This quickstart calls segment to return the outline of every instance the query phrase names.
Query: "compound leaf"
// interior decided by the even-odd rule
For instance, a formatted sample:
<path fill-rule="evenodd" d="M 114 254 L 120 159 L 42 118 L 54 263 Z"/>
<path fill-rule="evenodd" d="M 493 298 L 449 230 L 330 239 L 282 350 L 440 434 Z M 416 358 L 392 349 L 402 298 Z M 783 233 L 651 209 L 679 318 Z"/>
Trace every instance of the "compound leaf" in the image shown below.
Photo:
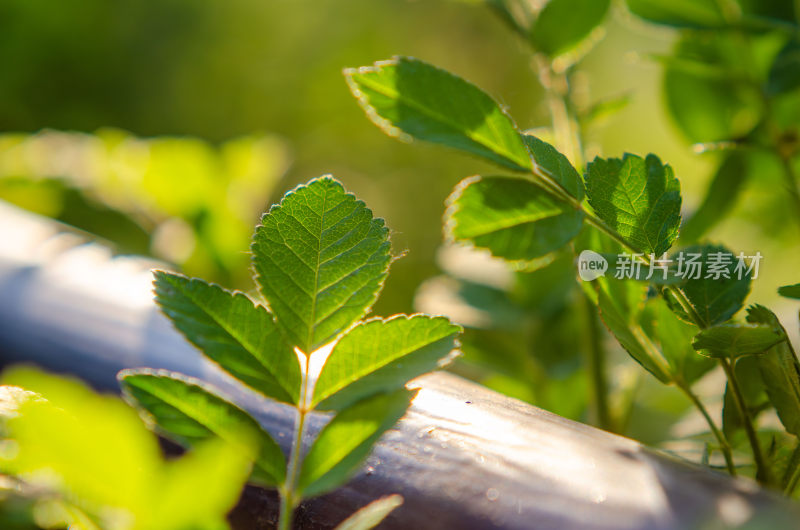
<path fill-rule="evenodd" d="M 702 330 L 696 335 L 692 344 L 695 349 L 714 358 L 725 358 L 734 359 L 742 356 L 763 353 L 780 342 L 786 339 L 785 334 L 778 332 L 770 326 L 761 324 L 723 323 Z"/>
<path fill-rule="evenodd" d="M 297 488 L 305 498 L 322 494 L 337 487 L 346 481 L 360 466 L 369 453 L 374 443 L 404 415 L 416 392 L 403 389 L 392 393 L 384 393 L 371 396 L 340 412 L 322 430 L 304 459 L 298 482 Z"/>
<path fill-rule="evenodd" d="M 461 327 L 451 324 L 447 318 L 422 315 L 407 316 L 399 315 L 386 320 L 378 319 L 366 321 L 353 328 L 339 340 L 324 365 L 314 388 L 312 405 L 322 409 L 332 409 L 341 410 L 370 395 L 403 387 L 409 380 L 435 369 L 448 360 L 451 353 L 456 347 L 456 339 Z"/>
<path fill-rule="evenodd" d="M 377 298 L 387 274 L 391 258 L 388 231 L 382 219 L 375 219 L 364 203 L 345 191 L 342 185 L 332 177 L 326 176 L 297 187 L 264 215 L 252 242 L 253 262 L 259 288 L 288 339 L 305 353 L 309 354 L 332 339 L 366 314 Z"/>
<path fill-rule="evenodd" d="M 134 369 L 121 371 L 118 375 L 124 394 L 130 398 L 139 409 L 145 412 L 145 420 L 153 424 L 167 437 L 185 446 L 192 446 L 200 442 L 216 436 L 234 445 L 243 443 L 240 436 L 242 432 L 252 433 L 259 449 L 251 479 L 264 486 L 274 486 L 282 483 L 286 473 L 286 463 L 284 454 L 272 437 L 246 412 L 207 389 L 204 383 L 182 375 L 161 370 Z"/>
<path fill-rule="evenodd" d="M 489 249 L 493 255 L 512 261 L 536 259 L 562 247 L 578 234 L 583 224 L 583 212 L 575 209 L 551 196 L 529 180 L 507 177 L 472 177 L 462 181 L 448 199 L 447 226 L 453 239 L 472 243 L 476 247 Z"/>
<path fill-rule="evenodd" d="M 414 138 L 442 144 L 480 156 L 509 169 L 523 171 L 530 169 L 531 163 L 529 155 L 513 121 L 492 98 L 474 85 L 447 71 L 410 57 L 396 57 L 390 60 L 379 62 L 372 66 L 344 70 L 345 77 L 352 92 L 373 122 L 389 135 L 408 140 Z"/>
<path fill-rule="evenodd" d="M 660 256 L 669 249 L 677 237 L 681 217 L 680 212 L 681 204 L 680 185 L 669 165 L 663 165 L 656 155 L 649 155 L 644 159 L 635 155 L 625 154 L 623 159 L 596 159 L 588 165 L 586 177 L 586 191 L 590 205 L 602 219 L 636 249 L 644 253 Z"/>
<path fill-rule="evenodd" d="M 156 300 L 164 312 L 181 332 L 208 357 L 233 376 L 269 397 L 293 404 L 298 402 L 301 383 L 300 365 L 292 347 L 286 343 L 276 325 L 272 316 L 265 307 L 256 304 L 242 292 L 232 292 L 199 279 L 190 279 L 182 275 L 161 271 L 154 271 Z"/>
<path fill-rule="evenodd" d="M 593 29 L 601 23 L 609 7 L 610 0 L 549 0 L 539 13 L 530 30 L 530 41 L 536 49 L 552 57 L 568 51 L 578 44 L 591 33 Z"/>
<path fill-rule="evenodd" d="M 748 309 L 747 322 L 766 325 L 786 338 L 767 350 L 764 354 L 756 357 L 757 364 L 766 388 L 766 392 L 780 419 L 787 431 L 800 437 L 800 364 L 790 342 L 786 337 L 786 332 L 776 315 L 764 306 L 756 305 Z"/>

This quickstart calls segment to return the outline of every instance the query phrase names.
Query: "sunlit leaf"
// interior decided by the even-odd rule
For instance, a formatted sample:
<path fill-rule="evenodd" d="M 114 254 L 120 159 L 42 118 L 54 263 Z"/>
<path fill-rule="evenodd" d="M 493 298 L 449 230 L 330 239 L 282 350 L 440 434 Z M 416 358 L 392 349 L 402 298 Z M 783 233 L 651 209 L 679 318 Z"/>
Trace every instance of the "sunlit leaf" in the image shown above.
<path fill-rule="evenodd" d="M 480 156 L 509 169 L 524 171 L 531 167 L 529 155 L 512 120 L 493 99 L 474 85 L 444 70 L 410 57 L 397 57 L 391 60 L 379 62 L 372 66 L 345 70 L 345 76 L 351 90 L 371 120 L 389 135 L 407 139 L 414 138 L 442 144 Z"/>
<path fill-rule="evenodd" d="M 190 279 L 178 274 L 155 271 L 156 300 L 164 312 L 182 333 L 207 356 L 232 375 L 269 397 L 291 403 L 298 403 L 301 383 L 300 365 L 292 347 L 285 342 L 271 315 L 264 306 L 258 305 L 241 292 L 231 292 L 199 279 Z"/>
<path fill-rule="evenodd" d="M 391 258 L 388 231 L 382 219 L 373 218 L 371 210 L 344 189 L 340 183 L 331 177 L 322 177 L 300 186 L 288 194 L 262 218 L 261 225 L 257 227 L 252 246 L 254 268 L 261 293 L 268 302 L 278 324 L 289 339 L 305 353 L 310 353 L 333 339 L 366 314 L 377 298 L 387 274 Z"/>
<path fill-rule="evenodd" d="M 426 315 L 398 316 L 385 320 L 377 319 L 367 321 L 351 329 L 336 345 L 327 360 L 315 385 L 312 405 L 322 409 L 342 409 L 372 394 L 391 391 L 404 386 L 409 380 L 435 369 L 448 359 L 457 344 L 456 339 L 461 327 L 451 324 L 445 317 L 431 317 Z"/>
<path fill-rule="evenodd" d="M 145 412 L 146 419 L 155 424 L 164 435 L 186 446 L 193 446 L 202 441 L 217 436 L 236 446 L 241 432 L 252 432 L 259 449 L 253 471 L 252 480 L 266 486 L 281 484 L 285 477 L 286 464 L 284 455 L 274 439 L 248 414 L 234 405 L 206 389 L 201 382 L 181 375 L 163 371 L 141 370 L 123 370 L 118 376 L 124 392 Z"/>
<path fill-rule="evenodd" d="M 727 358 L 731 359 L 742 356 L 763 353 L 780 342 L 786 340 L 785 335 L 774 330 L 771 326 L 760 324 L 725 323 L 709 327 L 700 331 L 696 336 L 692 344 L 695 349 L 714 358 Z"/>
<path fill-rule="evenodd" d="M 539 13 L 530 30 L 530 41 L 536 49 L 552 57 L 563 53 L 573 48 L 589 35 L 603 20 L 610 4 L 610 0 L 549 0 Z"/>
<path fill-rule="evenodd" d="M 680 210 L 681 204 L 680 185 L 669 165 L 663 165 L 656 155 L 648 155 L 645 159 L 626 153 L 623 159 L 596 159 L 588 165 L 586 176 L 586 192 L 590 205 L 603 220 L 637 250 L 659 256 L 668 250 L 677 237 L 680 220 Z"/>
<path fill-rule="evenodd" d="M 2 383 L 15 385 L 38 395 L 18 401 L 17 415 L 8 420 L 6 436 L 13 440 L 17 449 L 3 464 L 4 469 L 19 474 L 48 498 L 58 500 L 54 516 L 78 528 L 124 528 L 133 530 L 228 529 L 225 516 L 238 499 L 255 453 L 248 430 L 237 430 L 235 443 L 211 437 L 181 457 L 165 461 L 155 436 L 146 429 L 134 410 L 117 397 L 97 395 L 82 384 L 27 368 L 7 370 Z"/>
<path fill-rule="evenodd" d="M 403 389 L 392 393 L 374 395 L 353 405 L 337 414 L 322 430 L 304 459 L 298 483 L 298 489 L 306 498 L 322 494 L 339 486 L 345 482 L 357 471 L 375 443 L 385 431 L 391 428 L 405 413 L 416 392 Z"/>
<path fill-rule="evenodd" d="M 372 502 L 366 506 L 360 509 L 337 526 L 335 530 L 370 530 L 379 524 L 395 509 L 403 504 L 403 497 L 396 494 L 384 497 Z"/>
<path fill-rule="evenodd" d="M 489 249 L 493 255 L 509 260 L 531 260 L 545 255 L 562 247 L 578 234 L 583 224 L 583 213 L 556 199 L 529 180 L 506 177 L 473 177 L 462 181 L 448 199 L 448 224 L 446 228 L 455 241 L 468 241 L 477 247 Z"/>

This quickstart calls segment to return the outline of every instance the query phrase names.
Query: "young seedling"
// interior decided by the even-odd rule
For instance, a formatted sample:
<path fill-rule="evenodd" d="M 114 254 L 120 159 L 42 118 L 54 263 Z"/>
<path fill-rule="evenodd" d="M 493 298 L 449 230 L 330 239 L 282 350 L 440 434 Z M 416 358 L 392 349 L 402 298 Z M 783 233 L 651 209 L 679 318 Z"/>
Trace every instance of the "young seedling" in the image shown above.
<path fill-rule="evenodd" d="M 747 324 L 729 321 L 745 304 L 753 266 L 724 247 L 707 244 L 682 249 L 716 271 L 697 276 L 677 269 L 643 277 L 641 270 L 656 270 L 676 242 L 681 219 L 681 189 L 671 167 L 652 154 L 645 157 L 627 154 L 621 159 L 597 158 L 580 174 L 565 155 L 537 137 L 520 133 L 511 118 L 490 97 L 475 86 L 450 73 L 413 58 L 399 57 L 370 66 L 345 71 L 347 82 L 369 117 L 390 136 L 440 143 L 486 159 L 506 170 L 502 176 L 477 176 L 462 180 L 448 200 L 445 235 L 450 240 L 483 249 L 517 267 L 546 258 L 569 244 L 613 256 L 626 253 L 630 267 L 582 285 L 610 331 L 629 354 L 662 383 L 674 385 L 685 393 L 706 419 L 731 475 L 738 472 L 733 456 L 735 430 L 744 428 L 760 482 L 778 487 L 794 479 L 800 460 L 800 443 L 772 436 L 770 453 L 763 451 L 765 432 L 758 432 L 754 415 L 766 408 L 775 408 L 788 433 L 796 434 L 794 424 L 800 417 L 800 402 L 790 397 L 800 395 L 800 381 L 795 377 L 797 361 L 777 318 L 763 307 L 750 308 Z M 717 362 L 728 377 L 728 421 L 721 430 L 690 387 Z M 736 367 L 741 359 L 756 359 L 761 369 L 754 374 L 767 388 L 768 405 L 756 409 L 742 389 Z M 781 451 L 794 443 L 796 456 L 787 465 Z M 681 256 L 673 256 L 669 262 L 681 264 Z M 738 428 L 729 423 L 734 416 L 739 419 Z"/>
<path fill-rule="evenodd" d="M 333 178 L 325 176 L 293 189 L 265 214 L 255 232 L 251 247 L 254 276 L 261 299 L 165 271 L 155 271 L 155 296 L 165 315 L 204 355 L 235 378 L 265 396 L 295 408 L 296 417 L 288 460 L 275 440 L 255 420 L 208 385 L 177 374 L 146 369 L 124 370 L 119 377 L 124 391 L 162 434 L 188 447 L 213 435 L 230 440 L 242 426 L 258 434 L 259 450 L 250 479 L 252 483 L 277 488 L 281 499 L 279 529 L 290 528 L 295 507 L 304 499 L 334 490 L 356 472 L 376 441 L 404 415 L 416 393 L 404 387 L 412 379 L 446 364 L 454 354 L 460 329 L 445 318 L 417 314 L 362 320 L 378 297 L 392 260 L 388 231 L 383 222 Z M 305 427 L 307 416 L 315 410 L 333 415 L 304 455 L 303 446 L 309 446 Z M 310 356 L 325 346 L 332 348 L 318 376 L 309 372 Z M 384 512 L 395 500 L 379 504 L 375 513 Z"/>

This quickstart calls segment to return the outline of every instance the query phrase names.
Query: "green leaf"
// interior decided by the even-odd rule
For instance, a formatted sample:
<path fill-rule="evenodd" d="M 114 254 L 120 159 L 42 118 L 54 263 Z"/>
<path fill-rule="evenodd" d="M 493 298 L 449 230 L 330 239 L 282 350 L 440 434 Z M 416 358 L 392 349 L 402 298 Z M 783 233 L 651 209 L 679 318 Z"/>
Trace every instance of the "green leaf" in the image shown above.
<path fill-rule="evenodd" d="M 680 220 L 680 210 L 681 204 L 680 185 L 669 165 L 663 165 L 656 155 L 648 155 L 645 160 L 635 155 L 625 154 L 623 159 L 596 159 L 588 165 L 586 177 L 586 192 L 590 204 L 600 218 L 619 233 L 625 240 L 640 252 L 660 256 L 669 249 L 677 237 Z"/>
<path fill-rule="evenodd" d="M 474 85 L 447 71 L 410 57 L 396 57 L 390 60 L 379 62 L 373 66 L 345 70 L 344 74 L 351 91 L 358 100 L 370 119 L 386 133 L 407 140 L 413 138 L 442 144 L 480 156 L 511 170 L 526 171 L 531 167 L 530 157 L 512 120 L 493 99 Z"/>
<path fill-rule="evenodd" d="M 582 179 L 578 173 L 566 157 L 551 145 L 532 135 L 524 134 L 522 137 L 532 156 L 535 164 L 549 175 L 574 197 L 579 201 L 583 199 L 584 191 Z"/>
<path fill-rule="evenodd" d="M 784 297 L 796 299 L 800 299 L 800 283 L 796 284 L 778 287 L 778 294 Z"/>
<path fill-rule="evenodd" d="M 766 388 L 766 392 L 780 419 L 787 431 L 800 437 L 800 364 L 790 342 L 786 337 L 786 332 L 776 315 L 764 306 L 756 305 L 748 309 L 747 321 L 753 323 L 767 325 L 775 332 L 783 336 L 784 340 L 767 350 L 765 354 L 756 357 L 757 364 Z"/>
<path fill-rule="evenodd" d="M 325 176 L 300 186 L 285 195 L 279 205 L 273 206 L 256 229 L 252 245 L 253 261 L 259 287 L 286 336 L 307 355 L 329 342 L 366 314 L 377 298 L 386 277 L 391 259 L 388 231 L 382 219 L 374 219 L 371 211 L 331 177 Z"/>
<path fill-rule="evenodd" d="M 404 414 L 417 392 L 403 389 L 392 393 L 374 395 L 361 401 L 337 414 L 322 430 L 304 459 L 298 482 L 297 490 L 306 498 L 318 495 L 334 489 L 345 482 L 357 471 L 375 443 L 385 431 L 393 427 Z"/>
<path fill-rule="evenodd" d="M 702 203 L 691 217 L 685 223 L 680 232 L 681 242 L 685 244 L 697 241 L 726 216 L 734 206 L 743 188 L 748 176 L 748 158 L 742 150 L 735 150 L 728 154 L 715 172 Z"/>
<path fill-rule="evenodd" d="M 702 36 L 689 34 L 678 40 L 672 55 L 665 65 L 663 81 L 666 104 L 676 123 L 691 142 L 708 142 L 727 141 L 745 137 L 759 122 L 763 113 L 762 104 L 758 90 L 748 78 L 758 74 L 749 71 L 743 76 L 739 47 L 734 34 L 728 35 L 717 32 Z"/>
<path fill-rule="evenodd" d="M 769 403 L 762 378 L 757 366 L 757 356 L 745 356 L 734 360 L 734 366 L 735 376 L 740 388 L 743 397 L 753 420 L 763 411 L 769 407 Z M 734 435 L 744 428 L 744 421 L 730 386 L 726 385 L 723 401 L 723 431 L 727 439 L 734 444 Z"/>
<path fill-rule="evenodd" d="M 164 312 L 181 332 L 207 356 L 232 375 L 267 396 L 282 401 L 294 404 L 298 403 L 302 376 L 298 359 L 291 346 L 286 343 L 278 329 L 272 316 L 265 307 L 256 304 L 241 292 L 232 292 L 199 279 L 190 279 L 182 275 L 161 271 L 154 271 L 156 300 Z"/>
<path fill-rule="evenodd" d="M 556 56 L 572 49 L 590 34 L 603 21 L 611 0 L 549 0 L 539 13 L 530 30 L 530 41 L 536 49 L 552 57 Z"/>
<path fill-rule="evenodd" d="M 22 475 L 33 491 L 45 494 L 41 500 L 54 499 L 64 500 L 59 516 L 71 522 L 75 528 L 192 529 L 228 528 L 224 516 L 236 503 L 249 473 L 255 447 L 247 431 L 238 431 L 235 443 L 214 438 L 199 444 L 181 457 L 164 460 L 156 436 L 147 430 L 135 411 L 116 396 L 96 394 L 83 384 L 28 368 L 12 368 L 3 373 L 3 383 L 27 389 L 25 399 L 16 399 L 16 414 L 8 420 L 4 436 L 14 440 L 15 452 L 4 454 L 3 469 Z"/>
<path fill-rule="evenodd" d="M 701 330 L 696 336 L 692 344 L 695 349 L 714 358 L 727 358 L 732 359 L 743 356 L 763 353 L 773 346 L 786 339 L 785 335 L 777 332 L 770 326 L 759 324 L 723 323 Z"/>
<path fill-rule="evenodd" d="M 655 348 L 638 325 L 633 320 L 633 316 L 628 314 L 624 308 L 620 308 L 602 287 L 598 292 L 598 305 L 601 317 L 605 325 L 631 357 L 661 382 L 667 384 L 673 382 L 668 367 Z"/>
<path fill-rule="evenodd" d="M 562 247 L 578 234 L 583 224 L 583 213 L 552 197 L 531 181 L 507 177 L 471 177 L 462 181 L 448 199 L 447 220 L 446 228 L 455 241 L 468 241 L 477 247 L 489 249 L 493 255 L 509 260 L 531 260 L 545 255 Z"/>
<path fill-rule="evenodd" d="M 240 444 L 239 434 L 244 431 L 255 437 L 259 451 L 253 470 L 252 480 L 265 486 L 274 486 L 282 483 L 285 478 L 286 466 L 285 456 L 273 438 L 246 412 L 212 392 L 200 381 L 178 374 L 161 370 L 138 369 L 121 371 L 118 375 L 124 394 L 133 400 L 136 406 L 145 412 L 145 419 L 150 423 L 154 423 L 164 435 L 185 446 L 195 446 L 198 442 L 217 436 L 234 445 Z"/>
<path fill-rule="evenodd" d="M 673 379 L 690 386 L 717 365 L 714 360 L 698 354 L 691 345 L 697 329 L 693 326 L 682 321 L 671 311 L 667 304 L 662 298 L 655 297 L 647 301 L 645 309 L 640 319 L 643 328 L 651 339 L 657 342 L 662 355 L 669 365 L 669 369 Z"/>
<path fill-rule="evenodd" d="M 767 85 L 767 91 L 771 94 L 775 95 L 788 93 L 800 88 L 800 42 L 791 39 L 779 53 L 775 59 L 770 70 Z"/>
<path fill-rule="evenodd" d="M 738 261 L 736 257 L 725 247 L 713 245 L 687 247 L 681 251 L 687 261 L 696 255 L 703 267 L 699 278 L 689 277 L 681 288 L 704 328 L 726 321 L 741 309 L 748 294 L 750 286 L 750 275 L 742 273 L 741 279 L 736 269 Z M 727 273 L 729 277 L 721 276 L 715 280 L 713 276 L 707 276 L 709 262 L 719 257 L 717 263 L 730 262 L 722 267 Z M 685 320 L 694 323 L 674 300 L 667 298 L 667 302 L 676 314 Z"/>
<path fill-rule="evenodd" d="M 644 19 L 654 23 L 682 28 L 717 28 L 725 26 L 725 19 L 716 0 L 626 0 L 628 7 L 632 13 Z"/>
<path fill-rule="evenodd" d="M 372 502 L 366 506 L 360 509 L 337 526 L 334 530 L 370 530 L 379 524 L 395 509 L 403 504 L 403 497 L 398 494 L 386 496 Z"/>
<path fill-rule="evenodd" d="M 324 365 L 314 388 L 312 407 L 341 410 L 370 395 L 403 387 L 409 380 L 431 371 L 450 359 L 451 354 L 457 345 L 456 338 L 461 329 L 443 317 L 432 317 L 425 315 L 398 315 L 387 320 L 377 319 L 366 321 L 354 327 L 337 343 Z"/>

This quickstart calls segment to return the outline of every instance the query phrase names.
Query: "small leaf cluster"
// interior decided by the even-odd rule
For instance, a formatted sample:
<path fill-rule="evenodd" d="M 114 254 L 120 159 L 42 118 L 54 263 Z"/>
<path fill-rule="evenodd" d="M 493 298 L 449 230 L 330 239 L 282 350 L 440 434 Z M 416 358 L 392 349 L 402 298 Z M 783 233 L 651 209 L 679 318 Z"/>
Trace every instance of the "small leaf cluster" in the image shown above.
<path fill-rule="evenodd" d="M 397 315 L 387 319 L 363 319 L 380 293 L 392 259 L 388 231 L 382 219 L 374 218 L 371 211 L 331 177 L 321 177 L 291 191 L 263 217 L 251 241 L 253 268 L 258 298 L 197 279 L 166 271 L 155 271 L 156 302 L 178 330 L 215 364 L 259 394 L 295 408 L 298 416 L 288 462 L 277 441 L 246 412 L 209 385 L 178 374 L 147 369 L 124 370 L 119 376 L 124 392 L 161 434 L 189 447 L 214 436 L 235 443 L 240 431 L 252 432 L 258 447 L 250 482 L 279 489 L 284 502 L 281 526 L 290 524 L 292 510 L 303 499 L 333 490 L 356 472 L 378 438 L 404 415 L 416 392 L 405 389 L 407 382 L 446 363 L 455 349 L 459 328 L 443 317 Z M 330 412 L 332 416 L 303 457 L 305 416 L 313 411 Z M 330 351 L 319 374 L 310 373 L 310 356 L 326 345 Z"/>

